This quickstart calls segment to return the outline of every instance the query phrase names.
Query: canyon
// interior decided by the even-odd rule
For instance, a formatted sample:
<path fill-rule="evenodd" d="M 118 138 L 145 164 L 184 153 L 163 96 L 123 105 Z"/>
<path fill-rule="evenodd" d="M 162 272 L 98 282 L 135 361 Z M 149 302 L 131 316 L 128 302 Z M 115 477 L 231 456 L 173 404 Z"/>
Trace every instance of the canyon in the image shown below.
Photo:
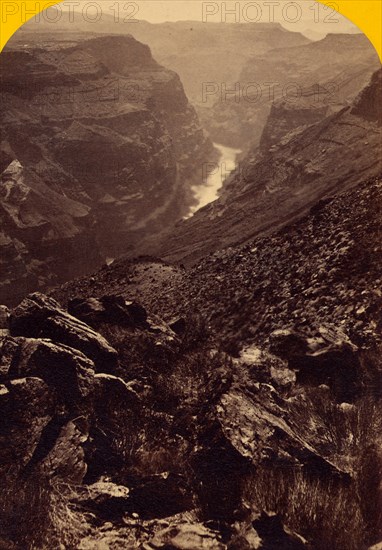
<path fill-rule="evenodd" d="M 186 214 L 193 201 L 192 186 L 200 182 L 204 163 L 217 160 L 217 152 L 200 125 L 195 111 L 186 98 L 179 77 L 153 60 L 149 48 L 130 37 L 111 36 L 88 39 L 82 37 L 70 44 L 53 39 L 54 47 L 47 51 L 37 44 L 27 52 L 9 46 L 1 55 L 2 128 L 0 158 L 0 170 L 2 174 L 2 262 L 7 263 L 7 276 L 1 282 L 1 302 L 13 302 L 32 288 L 42 288 L 90 271 L 108 257 L 114 257 L 132 248 L 146 235 Z M 57 258 L 57 252 L 64 248 L 65 256 Z M 17 163 L 17 175 L 12 169 Z"/>
<path fill-rule="evenodd" d="M 199 211 L 192 218 L 177 223 L 176 227 L 168 232 L 160 243 L 151 238 L 146 246 L 142 245 L 144 252 L 150 254 L 154 253 L 165 259 L 190 265 L 209 253 L 248 241 L 255 236 L 266 235 L 285 225 L 289 224 L 303 215 L 318 202 L 348 189 L 368 177 L 378 176 L 382 169 L 380 151 L 382 135 L 381 120 L 381 108 L 375 98 L 380 96 L 382 83 L 382 73 L 380 69 L 372 77 L 368 85 L 352 104 L 335 114 L 326 117 L 318 113 L 312 96 L 308 95 L 296 105 L 285 101 L 275 102 L 264 130 L 261 148 L 255 147 L 239 164 L 236 171 L 226 181 L 219 198 Z"/>
<path fill-rule="evenodd" d="M 125 550 L 378 550 L 382 543 L 382 363 L 382 156 L 382 70 L 375 52 L 363 35 L 330 34 L 316 43 L 277 24 L 219 25 L 186 21 L 154 25 L 141 21 L 126 28 L 105 16 L 98 25 L 62 21 L 54 28 L 44 20 L 27 23 L 0 55 L 1 127 L 0 176 L 0 548 L 15 550 Z M 273 81 L 281 84 L 274 96 L 257 101 L 221 97 L 222 87 Z M 204 82 L 215 83 L 208 102 L 199 101 Z M 283 94 L 293 79 L 298 94 Z"/>

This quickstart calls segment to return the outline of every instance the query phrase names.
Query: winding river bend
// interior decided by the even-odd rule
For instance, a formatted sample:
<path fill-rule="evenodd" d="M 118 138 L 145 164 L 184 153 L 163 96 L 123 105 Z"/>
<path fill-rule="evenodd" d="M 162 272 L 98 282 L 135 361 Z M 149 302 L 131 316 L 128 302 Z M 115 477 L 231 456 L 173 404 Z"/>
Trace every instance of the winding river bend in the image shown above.
<path fill-rule="evenodd" d="M 217 166 L 200 186 L 195 186 L 193 190 L 195 195 L 196 203 L 190 210 L 190 212 L 187 217 L 191 217 L 196 211 L 217 199 L 219 195 L 219 191 L 223 185 L 224 181 L 235 167 L 236 156 L 242 151 L 240 150 L 224 146 L 220 144 L 214 143 L 215 148 L 219 151 L 221 155 Z"/>
<path fill-rule="evenodd" d="M 231 171 L 235 169 L 236 165 L 236 158 L 239 153 L 241 153 L 241 150 L 224 146 L 220 144 L 214 143 L 215 148 L 220 152 L 220 158 L 215 169 L 206 177 L 202 184 L 194 187 L 193 190 L 196 202 L 190 209 L 189 214 L 183 217 L 186 219 L 192 217 L 196 211 L 217 199 L 219 196 L 219 191 L 223 185 L 224 181 L 229 175 Z M 107 265 L 111 265 L 116 258 L 107 257 L 105 261 Z"/>

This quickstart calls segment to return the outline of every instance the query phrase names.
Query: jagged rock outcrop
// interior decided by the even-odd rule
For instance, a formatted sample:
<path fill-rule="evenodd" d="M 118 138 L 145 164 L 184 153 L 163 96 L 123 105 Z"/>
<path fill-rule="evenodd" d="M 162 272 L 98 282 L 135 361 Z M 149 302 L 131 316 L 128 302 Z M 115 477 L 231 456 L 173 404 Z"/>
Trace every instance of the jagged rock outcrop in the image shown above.
<path fill-rule="evenodd" d="M 14 353 L 7 374 L 12 379 L 23 378 L 29 376 L 41 378 L 58 392 L 68 401 L 86 398 L 91 391 L 94 373 L 94 363 L 82 353 L 72 348 L 42 339 L 20 338 L 11 339 L 11 343 L 7 337 L 2 344 L 6 350 L 11 346 Z"/>
<path fill-rule="evenodd" d="M 90 208 L 84 204 L 71 199 L 49 187 L 39 175 L 32 172 L 27 168 L 27 162 L 23 165 L 15 158 L 0 176 L 0 221 L 1 225 L 0 248 L 0 263 L 2 275 L 0 282 L 0 300 L 11 305 L 16 302 L 29 292 L 39 287 L 50 286 L 62 282 L 74 276 L 84 275 L 90 269 L 96 269 L 102 261 L 97 245 Z"/>
<path fill-rule="evenodd" d="M 52 419 L 55 411 L 55 399 L 52 391 L 42 379 L 32 377 L 13 380 L 1 387 L 1 410 L 2 414 L 1 435 L 1 468 L 3 472 L 12 465 L 18 464 L 24 468 L 32 456 L 44 429 Z"/>
<path fill-rule="evenodd" d="M 26 479 L 38 472 L 50 479 L 56 478 L 73 483 L 81 483 L 87 471 L 84 446 L 88 438 L 94 410 L 93 401 L 108 381 L 95 376 L 96 366 L 107 369 L 110 364 L 110 356 L 115 364 L 116 352 L 103 338 L 89 327 L 64 312 L 54 300 L 37 293 L 24 300 L 20 306 L 11 312 L 10 334 L 1 338 L 0 348 L 1 360 L 1 415 L 3 420 L 1 428 L 2 450 L 0 468 L 3 473 L 11 466 L 16 474 Z M 48 331 L 51 339 L 42 337 Z"/>
<path fill-rule="evenodd" d="M 0 149 L 0 169 L 3 173 L 0 194 L 4 272 L 0 300 L 12 305 L 29 291 L 48 287 L 93 270 L 106 258 L 115 257 L 128 249 L 146 234 L 157 231 L 182 216 L 192 201 L 191 186 L 201 181 L 202 163 L 216 158 L 215 150 L 199 124 L 195 111 L 188 102 L 178 75 L 160 66 L 151 56 L 150 49 L 130 36 L 105 36 L 88 39 L 87 35 L 80 35 L 69 45 L 57 35 L 53 39 L 56 48 L 47 51 L 37 42 L 27 51 L 11 42 L 2 54 L 0 62 L 2 103 L 2 139 Z"/>
<path fill-rule="evenodd" d="M 10 319 L 10 326 L 11 334 L 15 336 L 27 336 L 33 338 L 48 338 L 54 341 L 71 347 L 84 353 L 93 361 L 98 372 L 109 372 L 116 364 L 116 352 L 101 335 L 97 333 L 84 323 L 62 310 L 56 301 L 39 293 L 35 293 L 23 300 L 12 312 Z"/>
<path fill-rule="evenodd" d="M 100 328 L 109 327 L 112 320 L 111 330 L 126 331 L 124 344 L 134 346 L 131 356 L 132 366 L 128 364 L 129 353 L 118 356 L 117 352 L 100 333 L 63 310 L 55 300 L 39 293 L 34 293 L 23 300 L 10 314 L 9 335 L 1 336 L 0 349 L 0 376 L 2 403 L 2 414 L 6 421 L 2 428 L 2 436 L 11 438 L 13 442 L 5 454 L 1 467 L 5 467 L 11 456 L 15 458 L 15 468 L 39 469 L 44 470 L 46 464 L 51 464 L 53 470 L 64 478 L 82 480 L 87 470 L 82 444 L 86 442 L 87 462 L 98 461 L 97 467 L 110 467 L 112 449 L 110 443 L 113 434 L 126 415 L 125 421 L 137 427 L 144 399 L 150 398 L 151 387 L 131 377 L 131 369 L 149 353 L 153 353 L 153 363 L 162 361 L 166 354 L 174 353 L 177 341 L 174 333 L 163 323 L 154 324 L 153 318 L 138 303 L 126 303 L 122 298 L 114 297 L 104 298 L 103 303 L 111 308 L 112 318 L 103 317 Z M 147 345 L 140 348 L 136 345 L 139 337 L 143 340 L 147 339 Z M 124 313 L 128 318 L 128 325 L 121 316 L 115 317 L 115 306 L 119 314 Z M 125 380 L 107 372 L 120 372 L 125 375 Z M 25 450 L 18 449 L 23 443 Z"/>

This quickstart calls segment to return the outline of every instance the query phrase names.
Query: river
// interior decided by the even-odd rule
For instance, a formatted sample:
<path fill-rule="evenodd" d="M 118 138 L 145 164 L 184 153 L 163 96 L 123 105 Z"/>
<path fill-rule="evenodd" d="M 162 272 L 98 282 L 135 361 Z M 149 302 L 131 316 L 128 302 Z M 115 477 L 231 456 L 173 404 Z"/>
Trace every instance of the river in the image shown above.
<path fill-rule="evenodd" d="M 236 156 L 242 151 L 240 150 L 224 146 L 220 144 L 214 143 L 215 148 L 220 152 L 221 156 L 219 160 L 218 165 L 209 175 L 203 178 L 205 181 L 200 185 L 194 187 L 193 190 L 195 198 L 197 202 L 190 210 L 190 212 L 186 218 L 191 217 L 196 211 L 215 200 L 219 197 L 219 191 L 223 185 L 224 181 L 236 165 Z"/>
<path fill-rule="evenodd" d="M 200 185 L 193 187 L 194 196 L 196 200 L 195 205 L 191 207 L 189 214 L 183 217 L 185 219 L 192 217 L 195 212 L 204 206 L 216 200 L 219 196 L 219 192 L 225 180 L 229 175 L 231 171 L 235 169 L 236 165 L 236 156 L 242 151 L 240 150 L 224 146 L 220 144 L 214 143 L 215 148 L 219 151 L 221 155 L 216 168 L 208 175 L 201 177 L 205 181 Z M 115 258 L 110 257 L 106 258 L 106 265 L 111 265 Z"/>

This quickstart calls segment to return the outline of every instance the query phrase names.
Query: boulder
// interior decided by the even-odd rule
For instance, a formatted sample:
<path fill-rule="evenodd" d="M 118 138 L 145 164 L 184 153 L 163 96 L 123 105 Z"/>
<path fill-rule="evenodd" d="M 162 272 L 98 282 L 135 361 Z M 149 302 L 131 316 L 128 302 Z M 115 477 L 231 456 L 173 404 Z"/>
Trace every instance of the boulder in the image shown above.
<path fill-rule="evenodd" d="M 308 352 L 309 350 L 309 346 L 306 337 L 302 334 L 292 329 L 280 329 L 271 333 L 269 340 L 269 348 L 271 352 L 285 360 L 295 357 Z"/>
<path fill-rule="evenodd" d="M 255 381 L 270 384 L 279 390 L 288 389 L 292 387 L 296 381 L 296 375 L 294 371 L 289 368 L 287 363 L 278 357 L 256 347 L 253 346 L 242 349 L 239 359 L 235 362 L 245 366 L 251 379 Z"/>
<path fill-rule="evenodd" d="M 10 323 L 10 328 L 12 336 L 24 336 L 32 338 L 51 338 L 55 343 L 60 343 L 83 352 L 94 362 L 97 372 L 106 372 L 113 371 L 117 362 L 117 353 L 102 336 L 87 325 L 64 311 L 56 301 L 51 298 L 39 293 L 33 293 L 26 298 L 11 312 Z"/>
<path fill-rule="evenodd" d="M 105 418 L 111 414 L 112 415 L 111 411 L 115 411 L 115 415 L 120 410 L 128 409 L 138 411 L 142 405 L 140 396 L 136 389 L 134 379 L 130 382 L 126 382 L 120 378 L 111 374 L 100 373 L 95 375 L 94 380 L 94 391 L 93 395 L 94 401 L 94 409 L 99 419 Z"/>
<path fill-rule="evenodd" d="M 289 417 L 289 403 L 271 385 L 252 381 L 249 373 L 241 369 L 239 373 L 240 379 L 224 390 L 217 400 L 211 395 L 209 406 L 200 412 L 197 421 L 198 428 L 197 443 L 190 458 L 190 462 L 198 482 L 197 488 L 200 505 L 206 518 L 232 523 L 242 506 L 242 493 L 258 467 L 279 467 L 287 472 L 303 469 L 310 475 L 318 479 L 348 483 L 349 474 L 330 461 L 323 453 L 318 444 L 318 439 L 315 434 L 307 433 Z"/>
<path fill-rule="evenodd" d="M 260 385 L 256 393 L 251 394 L 239 388 L 232 388 L 227 394 L 223 395 L 216 409 L 216 419 L 220 426 L 221 435 L 237 452 L 242 457 L 250 461 L 252 465 L 257 466 L 263 464 L 298 466 L 304 466 L 313 473 L 323 476 L 331 474 L 342 476 L 341 472 L 315 449 L 312 444 L 299 434 L 297 429 L 288 422 L 287 412 L 274 389 L 270 386 Z"/>
<path fill-rule="evenodd" d="M 253 527 L 255 528 L 261 539 L 261 544 L 260 548 L 264 550 L 306 550 L 308 547 L 307 541 L 299 535 L 293 532 L 284 526 L 279 516 L 263 512 L 259 517 L 259 518 L 253 521 Z"/>
<path fill-rule="evenodd" d="M 41 323 L 50 317 L 59 313 L 64 313 L 59 304 L 53 299 L 41 293 L 36 292 L 26 297 L 17 307 L 11 310 L 10 321 L 10 329 L 13 336 L 39 337 L 40 327 Z"/>
<path fill-rule="evenodd" d="M 64 344 L 80 351 L 93 361 L 97 372 L 114 372 L 117 365 L 117 353 L 100 334 L 94 331 L 86 325 L 73 317 L 58 315 L 47 319 L 42 323 L 39 337 L 49 338 L 56 342 Z"/>
<path fill-rule="evenodd" d="M 205 527 L 202 523 L 181 523 L 173 525 L 157 533 L 149 542 L 145 543 L 141 546 L 142 550 L 169 550 L 223 550 L 227 547 L 220 541 L 218 534 Z"/>
<path fill-rule="evenodd" d="M 132 302 L 127 301 L 121 296 L 110 295 L 99 298 L 90 297 L 85 299 L 77 298 L 68 302 L 68 311 L 73 315 L 97 329 L 102 323 L 115 324 L 122 327 L 146 327 L 147 313 L 144 307 L 134 301 Z"/>
<path fill-rule="evenodd" d="M 78 400 L 88 397 L 93 390 L 94 374 L 94 363 L 80 351 L 61 344 L 56 344 L 48 340 L 32 338 L 14 338 L 8 337 L 4 346 L 14 354 L 7 373 L 10 379 L 32 376 L 42 379 L 52 389 L 56 390 L 58 397 L 66 403 L 74 405 Z"/>
<path fill-rule="evenodd" d="M 8 374 L 9 370 L 19 348 L 20 344 L 19 339 L 8 336 L 0 339 L 0 380 L 4 382 L 8 379 Z"/>
<path fill-rule="evenodd" d="M 362 370 L 358 349 L 341 330 L 331 327 L 320 327 L 313 338 L 291 330 L 279 330 L 272 333 L 270 337 L 270 350 L 288 362 L 289 368 L 296 372 L 297 382 L 303 385 L 315 386 L 326 385 L 330 387 L 336 399 L 340 402 L 353 401 L 359 393 Z"/>
<path fill-rule="evenodd" d="M 100 298 L 96 297 L 76 298 L 68 301 L 69 312 L 99 331 L 118 352 L 118 367 L 111 369 L 102 368 L 102 372 L 107 372 L 127 379 L 147 377 L 154 371 L 163 371 L 175 358 L 174 354 L 179 350 L 180 340 L 172 329 L 156 315 L 148 315 L 146 309 L 137 302 L 126 300 L 123 296 L 115 295 L 107 295 Z M 101 372 L 98 368 L 96 372 Z"/>
<path fill-rule="evenodd" d="M 82 483 L 87 471 L 87 465 L 85 461 L 85 454 L 83 446 L 88 438 L 88 424 L 85 417 L 79 417 L 64 424 L 59 431 L 57 438 L 52 443 L 52 448 L 47 452 L 48 447 L 46 441 L 42 441 L 41 444 L 45 451 L 45 456 L 41 458 L 40 469 L 45 472 L 50 479 L 55 478 L 61 479 L 68 483 L 78 485 Z"/>
<path fill-rule="evenodd" d="M 95 483 L 86 486 L 80 490 L 76 502 L 83 508 L 94 513 L 94 512 L 105 521 L 114 520 L 122 517 L 129 508 L 129 490 L 126 486 L 118 485 L 105 479 L 101 479 Z"/>

